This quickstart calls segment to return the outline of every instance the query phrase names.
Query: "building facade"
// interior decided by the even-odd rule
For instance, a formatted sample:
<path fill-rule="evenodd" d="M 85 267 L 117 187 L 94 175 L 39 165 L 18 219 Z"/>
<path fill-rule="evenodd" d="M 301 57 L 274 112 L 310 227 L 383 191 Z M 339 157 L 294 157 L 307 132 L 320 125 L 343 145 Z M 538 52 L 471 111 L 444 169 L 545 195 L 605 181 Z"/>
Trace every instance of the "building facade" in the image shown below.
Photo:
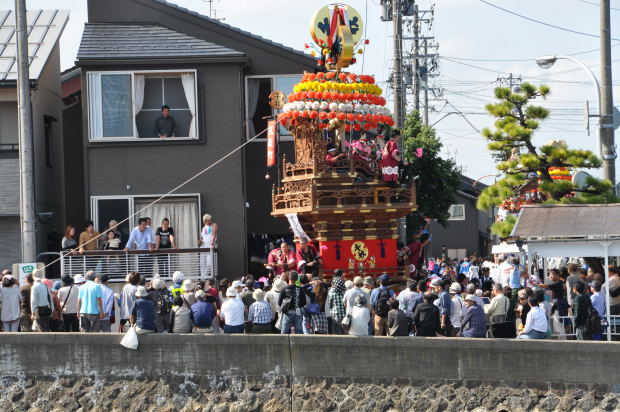
<path fill-rule="evenodd" d="M 303 72 L 313 70 L 316 63 L 310 56 L 160 0 L 112 0 L 104 2 L 88 0 L 88 17 L 76 63 L 80 69 L 81 87 L 80 105 L 82 129 L 67 130 L 66 141 L 76 142 L 79 133 L 82 161 L 73 171 L 82 178 L 82 205 L 75 208 L 83 211 L 84 218 L 94 220 L 97 230 L 104 230 L 111 219 L 119 221 L 136 214 L 120 226 L 125 240 L 138 217 L 150 216 L 155 229 L 163 216 L 168 217 L 177 234 L 179 248 L 197 247 L 202 215 L 209 212 L 219 227 L 219 272 L 222 277 L 240 276 L 247 268 L 248 249 L 254 248 L 257 240 L 287 232 L 288 226 L 270 216 L 272 182 L 265 179 L 266 143 L 262 135 L 241 149 L 241 145 L 266 128 L 266 117 L 275 114 L 267 104 L 269 92 L 278 89 L 288 94 Z M 164 138 L 155 135 L 154 123 L 160 115 L 162 105 L 168 105 L 176 123 L 176 136 Z M 220 162 L 153 205 L 149 204 L 216 162 Z M 292 149 L 291 137 L 282 136 L 281 152 Z M 65 110 L 65 117 L 76 115 L 69 104 Z"/>

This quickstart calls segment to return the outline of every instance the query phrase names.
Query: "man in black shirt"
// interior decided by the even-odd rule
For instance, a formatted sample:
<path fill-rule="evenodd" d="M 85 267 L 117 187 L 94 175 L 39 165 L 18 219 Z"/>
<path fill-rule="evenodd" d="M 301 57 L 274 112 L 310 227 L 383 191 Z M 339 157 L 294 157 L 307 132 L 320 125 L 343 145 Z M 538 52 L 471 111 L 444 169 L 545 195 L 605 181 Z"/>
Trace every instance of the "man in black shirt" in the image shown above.
<path fill-rule="evenodd" d="M 289 334 L 292 326 L 294 327 L 296 335 L 302 333 L 302 325 L 303 321 L 302 314 L 302 310 L 306 305 L 306 295 L 302 289 L 295 284 L 300 277 L 296 271 L 291 271 L 289 275 L 289 285 L 280 292 L 278 303 L 282 312 L 282 316 L 281 334 Z"/>
<path fill-rule="evenodd" d="M 551 269 L 549 273 L 549 277 L 550 281 L 546 284 L 540 286 L 547 289 L 552 292 L 552 300 L 553 304 L 552 309 L 552 313 L 557 311 L 559 316 L 568 316 L 568 309 L 569 305 L 566 299 L 565 287 L 564 283 L 560 277 L 560 273 L 558 269 Z"/>
<path fill-rule="evenodd" d="M 161 108 L 162 115 L 156 119 L 154 124 L 155 130 L 155 134 L 161 138 L 171 137 L 175 137 L 175 122 L 174 118 L 170 116 L 170 110 L 169 106 L 165 105 Z"/>
<path fill-rule="evenodd" d="M 155 239 L 155 250 L 165 249 L 163 252 L 170 252 L 166 249 L 176 248 L 174 229 L 170 225 L 169 219 L 165 217 L 162 220 L 162 226 L 157 228 Z M 170 267 L 169 266 L 169 255 L 172 259 L 172 255 L 161 254 L 157 256 L 159 274 L 163 276 L 169 276 Z"/>
<path fill-rule="evenodd" d="M 437 333 L 440 329 L 440 316 L 439 309 L 433 304 L 434 296 L 431 292 L 424 292 L 424 302 L 417 305 L 414 315 L 414 323 L 416 331 L 416 336 L 437 336 Z"/>

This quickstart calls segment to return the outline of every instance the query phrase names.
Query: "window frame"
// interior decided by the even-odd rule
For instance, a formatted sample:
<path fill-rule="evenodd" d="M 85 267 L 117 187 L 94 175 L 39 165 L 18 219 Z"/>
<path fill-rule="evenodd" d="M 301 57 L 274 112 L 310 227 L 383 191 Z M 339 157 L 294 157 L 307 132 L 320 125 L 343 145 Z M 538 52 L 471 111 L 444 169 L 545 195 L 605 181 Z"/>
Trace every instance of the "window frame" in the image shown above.
<path fill-rule="evenodd" d="M 452 204 L 449 209 L 448 212 L 450 212 L 450 209 L 454 207 L 459 206 L 462 208 L 463 214 L 462 212 L 462 217 L 452 217 L 452 213 L 450 213 L 450 217 L 446 220 L 451 221 L 464 221 L 465 219 L 465 204 Z"/>
<path fill-rule="evenodd" d="M 249 75 L 245 76 L 244 83 L 244 100 L 245 116 L 247 119 L 247 113 L 249 113 L 248 102 L 248 97 L 247 93 L 248 87 L 248 83 L 249 79 L 262 78 L 269 78 L 271 81 L 272 92 L 275 85 L 276 79 L 279 77 L 288 77 L 295 78 L 299 80 L 303 77 L 303 73 L 299 74 L 277 74 L 255 75 Z M 292 135 L 279 135 L 279 141 L 282 142 L 289 141 L 293 141 L 294 139 Z M 246 121 L 245 128 L 245 140 L 248 140 L 253 136 L 249 136 L 249 126 Z M 259 137 L 253 140 L 256 142 L 266 142 L 267 138 L 265 134 L 265 137 Z M 274 116 L 281 112 L 281 111 L 272 108 L 272 115 Z"/>
<path fill-rule="evenodd" d="M 94 223 L 95 228 L 102 227 L 99 225 L 98 200 L 104 200 L 127 199 L 129 202 L 129 217 L 130 215 L 129 224 L 130 232 L 137 224 L 136 216 L 132 216 L 136 213 L 135 206 L 135 198 L 158 198 L 164 196 L 164 194 L 141 194 L 139 195 L 90 195 L 90 203 L 91 219 Z M 197 198 L 198 203 L 199 227 L 202 227 L 202 216 L 201 193 L 183 193 L 181 194 L 172 194 L 165 196 L 168 198 L 181 197 L 185 197 L 189 198 L 193 197 Z"/>
<path fill-rule="evenodd" d="M 132 70 L 90 71 L 86 73 L 86 82 L 88 89 L 87 99 L 88 139 L 89 142 L 130 142 L 143 141 L 147 142 L 162 141 L 194 141 L 200 139 L 200 126 L 199 128 L 200 117 L 197 69 L 167 69 L 165 70 Z M 135 119 L 137 115 L 134 111 L 133 97 L 135 94 L 135 82 L 134 78 L 136 74 L 161 74 L 165 76 L 167 74 L 185 74 L 190 73 L 194 75 L 195 116 L 194 121 L 195 133 L 196 137 L 171 137 L 164 139 L 157 137 L 142 138 L 135 136 L 119 136 L 115 137 L 109 136 L 104 137 L 102 136 L 97 137 L 93 125 L 93 118 L 97 109 L 103 111 L 102 105 L 97 103 L 92 100 L 92 94 L 90 88 L 92 75 L 118 75 L 129 74 L 131 77 L 131 97 L 132 119 L 135 125 Z M 103 116 L 101 111 L 98 116 Z"/>

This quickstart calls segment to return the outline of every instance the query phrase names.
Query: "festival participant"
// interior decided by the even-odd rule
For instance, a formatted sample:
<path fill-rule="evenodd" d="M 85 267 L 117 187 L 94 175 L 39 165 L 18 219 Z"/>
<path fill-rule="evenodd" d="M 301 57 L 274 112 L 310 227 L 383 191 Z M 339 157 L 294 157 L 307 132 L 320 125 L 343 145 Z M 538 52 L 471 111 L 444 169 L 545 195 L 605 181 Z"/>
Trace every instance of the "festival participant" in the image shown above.
<path fill-rule="evenodd" d="M 280 248 L 273 249 L 268 256 L 268 263 L 266 266 L 266 268 L 273 271 L 275 276 L 277 276 L 294 268 L 296 260 L 294 251 L 290 249 L 288 243 L 284 242 L 280 246 Z"/>
<path fill-rule="evenodd" d="M 309 243 L 307 238 L 301 238 L 299 241 L 299 246 L 297 247 L 296 256 L 298 272 L 302 273 L 311 272 L 313 277 L 318 277 L 319 275 L 320 266 L 322 262 L 319 252 L 314 245 Z"/>
<path fill-rule="evenodd" d="M 409 264 L 412 265 L 415 271 L 419 271 L 421 265 L 424 261 L 424 249 L 426 245 L 430 242 L 430 235 L 427 233 L 422 233 L 418 238 L 408 245 L 409 253 Z M 414 275 L 415 273 L 410 274 Z"/>
<path fill-rule="evenodd" d="M 382 169 L 383 180 L 389 183 L 391 187 L 396 187 L 399 176 L 399 162 L 401 161 L 400 152 L 398 145 L 399 140 L 401 136 L 400 131 L 394 128 L 391 133 L 390 138 L 383 149 L 380 165 Z M 407 161 L 402 164 L 407 165 Z"/>
<path fill-rule="evenodd" d="M 345 155 L 347 154 L 343 153 L 337 154 L 337 149 L 336 147 L 332 147 L 327 150 L 326 161 L 326 163 L 328 167 L 337 167 L 337 161 L 342 158 L 347 156 Z"/>

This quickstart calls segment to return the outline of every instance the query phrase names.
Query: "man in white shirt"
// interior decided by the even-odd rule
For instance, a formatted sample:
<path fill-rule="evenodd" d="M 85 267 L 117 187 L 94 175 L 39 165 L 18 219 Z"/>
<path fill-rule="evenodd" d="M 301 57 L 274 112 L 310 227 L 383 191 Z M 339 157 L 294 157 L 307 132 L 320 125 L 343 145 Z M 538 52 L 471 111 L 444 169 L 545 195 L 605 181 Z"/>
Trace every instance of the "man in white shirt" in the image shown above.
<path fill-rule="evenodd" d="M 100 320 L 100 328 L 101 332 L 111 332 L 111 315 L 114 307 L 113 303 L 114 299 L 114 293 L 112 289 L 108 286 L 109 276 L 106 274 L 100 276 L 95 280 L 99 283 L 102 291 L 102 301 L 103 311 L 105 316 Z"/>
<path fill-rule="evenodd" d="M 537 295 L 533 295 L 528 298 L 528 303 L 531 308 L 527 315 L 524 329 L 518 333 L 517 339 L 547 339 L 548 320 L 543 308 L 539 307 Z"/>
<path fill-rule="evenodd" d="M 397 299 L 399 302 L 399 308 L 404 311 L 406 315 L 412 318 L 413 316 L 413 300 L 417 294 L 416 289 L 417 281 L 410 279 L 407 282 L 407 287 L 398 294 Z"/>
<path fill-rule="evenodd" d="M 145 250 L 152 251 L 154 248 L 154 240 L 152 230 L 147 224 L 147 218 L 138 218 L 138 224 L 131 232 L 128 241 L 124 250 L 126 251 L 131 250 Z M 151 255 L 138 255 L 138 272 L 142 275 L 152 274 L 153 260 Z"/>
<path fill-rule="evenodd" d="M 343 301 L 345 308 L 348 313 L 355 305 L 355 300 L 357 296 L 364 296 L 367 303 L 370 301 L 370 297 L 366 292 L 362 290 L 363 282 L 363 278 L 359 276 L 356 276 L 353 281 L 354 287 L 346 291 L 343 297 Z"/>
<path fill-rule="evenodd" d="M 227 300 L 222 305 L 220 312 L 220 316 L 224 323 L 224 333 L 229 333 L 231 334 L 244 332 L 244 316 L 245 306 L 241 300 L 237 298 L 238 293 L 236 289 L 232 287 L 227 289 L 226 294 Z"/>
<path fill-rule="evenodd" d="M 450 336 L 456 337 L 459 332 L 461 325 L 461 320 L 464 306 L 465 306 L 463 298 L 461 296 L 461 285 L 457 282 L 455 282 L 450 285 L 449 292 L 452 297 L 452 304 L 451 308 L 450 319 L 453 329 Z"/>

